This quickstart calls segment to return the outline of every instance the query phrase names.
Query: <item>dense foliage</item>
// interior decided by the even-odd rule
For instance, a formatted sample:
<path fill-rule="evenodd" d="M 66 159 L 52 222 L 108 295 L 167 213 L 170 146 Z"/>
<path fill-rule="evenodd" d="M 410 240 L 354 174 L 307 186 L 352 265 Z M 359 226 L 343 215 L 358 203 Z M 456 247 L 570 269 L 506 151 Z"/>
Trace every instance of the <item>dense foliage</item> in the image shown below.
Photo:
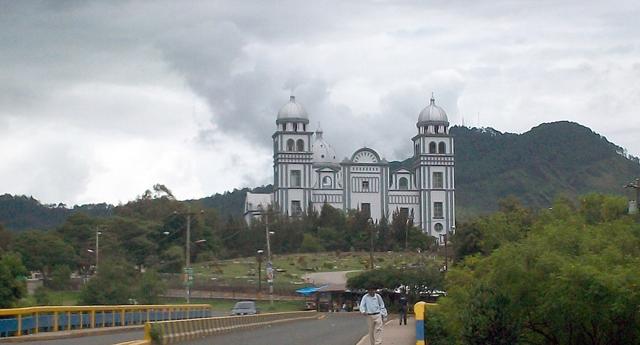
<path fill-rule="evenodd" d="M 19 256 L 12 253 L 5 253 L 0 255 L 0 308 L 7 308 L 13 306 L 15 302 L 19 300 L 26 292 L 25 280 L 27 273 L 27 269 L 23 266 Z"/>
<path fill-rule="evenodd" d="M 566 199 L 558 199 L 550 209 L 534 214 L 513 200 L 503 202 L 501 211 L 468 224 L 461 225 L 454 239 L 457 261 L 446 277 L 448 296 L 440 300 L 440 307 L 427 318 L 427 335 L 434 344 L 640 344 L 640 225 L 637 219 L 626 215 L 625 199 L 592 194 L 581 199 L 580 205 L 576 206 Z"/>

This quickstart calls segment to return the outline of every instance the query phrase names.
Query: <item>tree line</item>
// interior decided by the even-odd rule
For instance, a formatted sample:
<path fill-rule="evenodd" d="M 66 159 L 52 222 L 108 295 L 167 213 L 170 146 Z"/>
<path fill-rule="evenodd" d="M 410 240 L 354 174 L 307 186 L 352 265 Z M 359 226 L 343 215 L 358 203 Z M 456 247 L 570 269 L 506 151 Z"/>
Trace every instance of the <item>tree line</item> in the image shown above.
<path fill-rule="evenodd" d="M 63 278 L 73 271 L 82 276 L 93 276 L 96 263 L 96 245 L 99 241 L 99 271 L 114 273 L 114 278 L 123 272 L 110 272 L 107 267 L 125 267 L 141 275 L 143 271 L 175 273 L 181 272 L 185 262 L 185 244 L 187 221 L 189 217 L 192 243 L 190 245 L 191 263 L 238 257 L 254 256 L 259 249 L 265 249 L 267 220 L 270 231 L 276 232 L 271 237 L 271 249 L 274 254 L 304 252 L 369 250 L 371 235 L 374 239 L 374 250 L 381 251 L 404 249 L 405 237 L 410 249 L 420 248 L 425 250 L 434 245 L 434 239 L 424 234 L 409 222 L 406 216 L 397 211 L 393 213 L 390 220 L 384 218 L 375 224 L 370 224 L 366 215 L 357 211 L 344 212 L 325 204 L 320 212 L 312 211 L 299 217 L 285 217 L 270 209 L 262 219 L 257 219 L 248 226 L 241 216 L 228 215 L 221 218 L 215 209 L 205 207 L 197 202 L 181 202 L 175 199 L 169 189 L 162 185 L 156 185 L 131 202 L 114 208 L 113 215 L 106 217 L 91 216 L 81 212 L 72 213 L 63 224 L 52 230 L 27 230 L 16 233 L 0 228 L 0 255 L 19 268 L 6 276 L 26 276 L 29 271 L 42 272 L 47 287 L 54 289 L 70 288 Z M 86 298 L 87 302 L 96 303 L 100 300 Z M 120 278 L 112 280 L 126 282 Z"/>
<path fill-rule="evenodd" d="M 439 300 L 437 308 L 426 315 L 426 335 L 430 345 L 452 344 L 477 345 L 484 344 L 640 344 L 640 218 L 627 215 L 626 199 L 592 194 L 581 198 L 577 204 L 566 198 L 557 198 L 552 207 L 535 212 L 524 207 L 513 199 L 502 201 L 500 211 L 459 226 L 452 240 L 455 254 L 455 263 L 446 274 L 444 283 L 448 296 Z"/>

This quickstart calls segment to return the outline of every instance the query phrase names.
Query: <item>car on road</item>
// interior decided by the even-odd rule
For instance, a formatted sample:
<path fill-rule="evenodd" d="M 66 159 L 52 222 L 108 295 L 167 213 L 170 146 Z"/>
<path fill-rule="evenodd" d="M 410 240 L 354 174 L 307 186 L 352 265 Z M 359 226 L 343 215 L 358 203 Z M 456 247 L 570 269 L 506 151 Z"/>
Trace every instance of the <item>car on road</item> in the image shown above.
<path fill-rule="evenodd" d="M 254 315 L 258 313 L 259 311 L 254 301 L 241 301 L 236 303 L 231 312 L 233 316 L 234 315 Z"/>

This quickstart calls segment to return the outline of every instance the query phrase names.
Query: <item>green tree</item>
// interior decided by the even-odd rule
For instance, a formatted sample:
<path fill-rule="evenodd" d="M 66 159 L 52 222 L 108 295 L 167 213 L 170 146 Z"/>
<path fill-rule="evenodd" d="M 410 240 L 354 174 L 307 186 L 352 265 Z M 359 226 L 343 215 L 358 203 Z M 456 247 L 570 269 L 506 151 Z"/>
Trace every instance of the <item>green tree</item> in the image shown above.
<path fill-rule="evenodd" d="M 538 217 L 527 216 L 531 221 L 516 220 L 507 212 L 501 212 L 496 216 L 490 216 L 493 227 L 505 230 L 512 227 L 506 234 L 515 234 L 511 238 L 498 242 L 494 249 L 484 255 L 467 256 L 447 273 L 448 296 L 440 300 L 442 316 L 446 319 L 446 333 L 456 336 L 456 342 L 463 344 L 497 343 L 502 344 L 567 344 L 571 345 L 622 344 L 640 344 L 640 274 L 640 224 L 624 214 L 602 210 L 618 210 L 617 206 L 605 206 L 608 197 L 591 196 L 583 201 L 581 214 L 575 216 L 564 206 L 540 212 Z M 483 222 L 478 222 L 483 232 Z"/>
<path fill-rule="evenodd" d="M 136 296 L 137 302 L 141 304 L 160 304 L 160 297 L 166 290 L 166 284 L 162 280 L 158 273 L 153 270 L 149 270 L 142 274 L 137 284 L 136 291 L 137 289 Z"/>
<path fill-rule="evenodd" d="M 91 278 L 87 284 L 82 288 L 79 302 L 84 305 L 128 304 L 130 299 L 136 297 L 135 291 L 136 281 L 136 272 L 131 265 L 121 260 L 113 260 L 101 263 L 99 274 Z"/>
<path fill-rule="evenodd" d="M 13 245 L 14 250 L 20 254 L 25 265 L 29 270 L 42 272 L 46 278 L 49 274 L 52 267 L 59 265 L 75 266 L 76 262 L 73 248 L 62 240 L 57 234 L 50 232 L 33 230 L 23 232 L 15 237 Z"/>
<path fill-rule="evenodd" d="M 66 265 L 59 265 L 54 267 L 51 273 L 51 279 L 49 283 L 51 289 L 60 291 L 69 289 L 71 281 L 71 269 Z"/>
<path fill-rule="evenodd" d="M 11 245 L 12 241 L 12 233 L 5 229 L 1 223 L 0 226 L 0 256 L 4 252 L 8 251 Z"/>
<path fill-rule="evenodd" d="M 21 298 L 25 295 L 26 291 L 25 278 L 28 272 L 22 263 L 20 257 L 13 253 L 5 253 L 0 258 L 0 308 L 7 308 L 12 306 Z"/>

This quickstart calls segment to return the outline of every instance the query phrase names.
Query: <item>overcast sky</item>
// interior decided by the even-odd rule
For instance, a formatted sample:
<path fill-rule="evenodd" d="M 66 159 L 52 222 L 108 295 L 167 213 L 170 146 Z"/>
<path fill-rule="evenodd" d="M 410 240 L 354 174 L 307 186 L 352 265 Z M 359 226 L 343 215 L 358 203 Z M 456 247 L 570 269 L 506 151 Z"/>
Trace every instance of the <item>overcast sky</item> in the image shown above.
<path fill-rule="evenodd" d="M 418 115 L 433 91 L 439 104 L 447 111 L 451 124 L 490 127 L 519 134 L 544 121 L 571 120 L 587 126 L 640 156 L 640 2 L 632 1 L 493 0 L 489 1 L 264 1 L 17 1 L 0 0 L 0 193 L 32 195 L 45 203 L 127 202 L 158 182 L 167 185 L 179 199 L 202 197 L 239 187 L 264 185 L 272 181 L 271 137 L 277 112 L 292 92 L 308 111 L 314 129 L 320 122 L 327 138 L 342 159 L 364 144 L 377 150 L 389 160 L 408 158 Z"/>

